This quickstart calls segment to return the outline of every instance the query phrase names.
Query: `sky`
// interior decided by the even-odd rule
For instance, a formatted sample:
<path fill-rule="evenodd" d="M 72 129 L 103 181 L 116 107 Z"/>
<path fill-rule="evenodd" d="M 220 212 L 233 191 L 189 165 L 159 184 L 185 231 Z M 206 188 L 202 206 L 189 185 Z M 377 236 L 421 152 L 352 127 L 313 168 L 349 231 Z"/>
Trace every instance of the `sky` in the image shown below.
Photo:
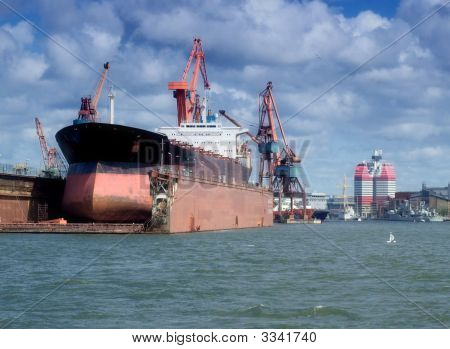
<path fill-rule="evenodd" d="M 31 2 L 22 0 L 0 0 L 0 163 L 13 163 L 27 160 L 34 166 L 43 166 L 33 118 L 40 117 L 50 145 L 57 145 L 53 134 L 76 118 L 81 96 L 93 93 L 99 77 L 94 70 L 101 71 L 104 61 L 112 64 L 109 76 L 116 89 L 116 121 L 121 124 L 148 129 L 176 124 L 176 104 L 166 82 L 180 80 L 195 35 L 201 37 L 205 51 L 208 77 L 212 87 L 210 100 L 213 110 L 224 109 L 255 133 L 258 117 L 258 93 L 264 89 L 268 81 L 273 81 L 273 90 L 290 144 L 298 151 L 306 140 L 311 142 L 302 164 L 311 185 L 310 191 L 340 193 L 344 175 L 351 178 L 357 163 L 370 157 L 374 149 L 383 149 L 384 159 L 397 167 L 397 190 L 419 190 L 423 182 L 430 186 L 445 186 L 450 179 L 450 3 L 418 26 L 424 18 L 438 9 L 446 0 L 377 0 L 368 1 L 346 0 L 308 1 L 293 0 L 237 1 L 233 0 L 127 1 L 39 0 Z M 100 115 L 107 118 L 108 100 L 105 91 L 99 103 Z M 75 57 L 61 47 L 68 49 Z"/>

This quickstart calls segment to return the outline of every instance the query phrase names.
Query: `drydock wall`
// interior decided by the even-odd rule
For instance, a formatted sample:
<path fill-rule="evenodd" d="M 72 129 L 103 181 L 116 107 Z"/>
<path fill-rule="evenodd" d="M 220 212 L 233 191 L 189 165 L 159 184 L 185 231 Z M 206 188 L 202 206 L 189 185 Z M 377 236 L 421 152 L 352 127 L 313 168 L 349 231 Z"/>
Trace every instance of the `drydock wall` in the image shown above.
<path fill-rule="evenodd" d="M 0 174 L 0 223 L 14 223 L 35 222 L 43 220 L 61 217 L 61 204 L 65 180 L 39 177 L 31 177 L 8 174 Z"/>
<path fill-rule="evenodd" d="M 273 226 L 273 193 L 267 190 L 233 185 L 214 183 L 206 181 L 195 181 L 186 177 L 181 177 L 178 181 L 170 212 L 170 233 L 182 232 L 260 227 Z"/>

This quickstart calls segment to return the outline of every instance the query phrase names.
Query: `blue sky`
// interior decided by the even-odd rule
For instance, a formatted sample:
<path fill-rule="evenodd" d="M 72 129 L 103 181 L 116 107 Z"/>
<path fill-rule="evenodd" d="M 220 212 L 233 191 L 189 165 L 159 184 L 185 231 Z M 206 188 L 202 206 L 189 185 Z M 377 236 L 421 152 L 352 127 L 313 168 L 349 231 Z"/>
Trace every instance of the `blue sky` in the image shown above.
<path fill-rule="evenodd" d="M 327 0 L 323 2 L 325 2 L 331 7 L 342 13 L 348 17 L 352 17 L 356 16 L 361 12 L 366 10 L 370 10 L 381 15 L 381 16 L 391 18 L 395 16 L 398 7 L 401 1 L 395 0 Z"/>
<path fill-rule="evenodd" d="M 117 122 L 133 126 L 152 129 L 166 122 L 174 125 L 176 118 L 175 104 L 166 82 L 180 79 L 194 35 L 202 37 L 206 55 L 208 75 L 212 85 L 211 104 L 216 109 L 224 109 L 255 131 L 258 114 L 257 96 L 269 80 L 273 82 L 275 94 L 283 120 L 301 109 L 305 109 L 286 124 L 288 137 L 298 149 L 306 138 L 312 142 L 303 164 L 314 190 L 337 194 L 344 175 L 352 177 L 356 162 L 369 158 L 374 148 L 383 148 L 385 159 L 396 165 L 399 190 L 417 190 L 423 181 L 430 185 L 446 185 L 450 180 L 450 44 L 450 4 L 425 23 L 310 105 L 312 101 L 337 81 L 408 31 L 426 15 L 436 10 L 444 0 L 358 1 L 352 0 L 302 1 L 283 0 L 265 1 L 186 0 L 180 1 L 122 1 L 40 0 L 36 1 L 8 0 L 8 4 L 37 24 L 61 44 L 83 59 L 83 63 L 74 58 L 9 10 L 0 4 L 0 104 L 0 163 L 11 163 L 30 159 L 34 165 L 40 166 L 40 152 L 33 121 L 35 116 L 40 116 L 50 143 L 55 144 L 54 134 L 76 116 L 81 95 L 91 94 L 99 77 L 87 66 L 100 70 L 105 61 L 111 61 L 110 79 L 141 102 L 144 108 L 118 90 L 116 101 Z M 106 116 L 107 99 L 105 93 L 99 104 L 101 115 Z"/>

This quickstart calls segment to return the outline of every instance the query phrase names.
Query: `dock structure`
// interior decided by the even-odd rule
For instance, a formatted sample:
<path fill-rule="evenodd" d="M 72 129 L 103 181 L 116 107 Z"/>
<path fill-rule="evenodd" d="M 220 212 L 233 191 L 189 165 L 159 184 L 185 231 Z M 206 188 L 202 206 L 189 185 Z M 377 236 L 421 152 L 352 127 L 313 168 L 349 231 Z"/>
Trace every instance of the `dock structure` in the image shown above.
<path fill-rule="evenodd" d="M 70 234 L 140 234 L 138 233 L 147 234 L 161 234 L 168 233 L 166 230 L 154 228 L 151 230 L 145 230 L 143 224 L 123 224 L 101 223 L 72 223 L 64 224 L 42 223 L 0 223 L 0 233 L 47 233 Z"/>
<path fill-rule="evenodd" d="M 61 204 L 65 181 L 60 178 L 53 178 L 41 177 L 29 174 L 8 173 L 0 168 L 0 223 L 24 223 L 41 221 L 61 217 Z"/>

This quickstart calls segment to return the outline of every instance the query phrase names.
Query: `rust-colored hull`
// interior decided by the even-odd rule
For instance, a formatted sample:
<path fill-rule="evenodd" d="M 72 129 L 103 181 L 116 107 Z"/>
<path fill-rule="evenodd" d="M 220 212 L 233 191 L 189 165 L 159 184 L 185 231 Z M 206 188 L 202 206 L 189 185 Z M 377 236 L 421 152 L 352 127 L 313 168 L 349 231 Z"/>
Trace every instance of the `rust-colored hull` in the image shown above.
<path fill-rule="evenodd" d="M 189 177 L 180 176 L 174 180 L 174 194 L 170 201 L 170 210 L 167 231 L 172 233 L 198 231 L 246 228 L 254 227 L 273 226 L 272 211 L 273 193 L 259 188 L 215 182 Z M 98 163 L 95 167 L 90 166 L 92 173 L 82 173 L 75 167 L 80 165 L 73 165 L 68 175 L 63 201 L 63 208 L 71 217 L 77 217 L 83 221 L 102 222 L 131 222 L 140 223 L 148 220 L 151 216 L 153 199 L 150 193 L 149 169 L 136 169 L 135 172 L 122 173 L 103 171 L 105 167 Z"/>
<path fill-rule="evenodd" d="M 96 170 L 88 173 L 68 173 L 63 200 L 63 210 L 71 216 L 85 221 L 102 222 L 139 222 L 147 220 L 151 214 L 152 202 L 152 198 L 149 192 L 149 182 L 148 175 L 136 173 L 115 173 L 101 172 L 98 164 Z"/>
<path fill-rule="evenodd" d="M 56 218 L 61 216 L 61 204 L 64 187 L 64 180 L 57 178 L 36 177 L 14 174 L 0 173 L 0 223 L 17 223 L 36 222 Z"/>
<path fill-rule="evenodd" d="M 177 188 L 171 209 L 170 218 L 170 232 L 180 232 L 214 230 L 246 228 L 268 226 L 273 226 L 272 208 L 273 200 L 273 193 L 266 190 L 241 186 L 223 185 L 199 181 L 194 181 L 189 178 L 179 178 Z"/>
<path fill-rule="evenodd" d="M 88 222 L 144 223 L 146 229 L 164 228 L 169 232 L 186 232 L 190 231 L 232 229 L 272 225 L 273 193 L 263 189 L 246 185 L 252 169 L 246 163 L 169 140 L 166 135 L 125 126 L 95 123 L 87 123 L 65 127 L 57 133 L 56 138 L 69 164 L 69 168 L 63 201 L 63 208 L 69 217 Z"/>

